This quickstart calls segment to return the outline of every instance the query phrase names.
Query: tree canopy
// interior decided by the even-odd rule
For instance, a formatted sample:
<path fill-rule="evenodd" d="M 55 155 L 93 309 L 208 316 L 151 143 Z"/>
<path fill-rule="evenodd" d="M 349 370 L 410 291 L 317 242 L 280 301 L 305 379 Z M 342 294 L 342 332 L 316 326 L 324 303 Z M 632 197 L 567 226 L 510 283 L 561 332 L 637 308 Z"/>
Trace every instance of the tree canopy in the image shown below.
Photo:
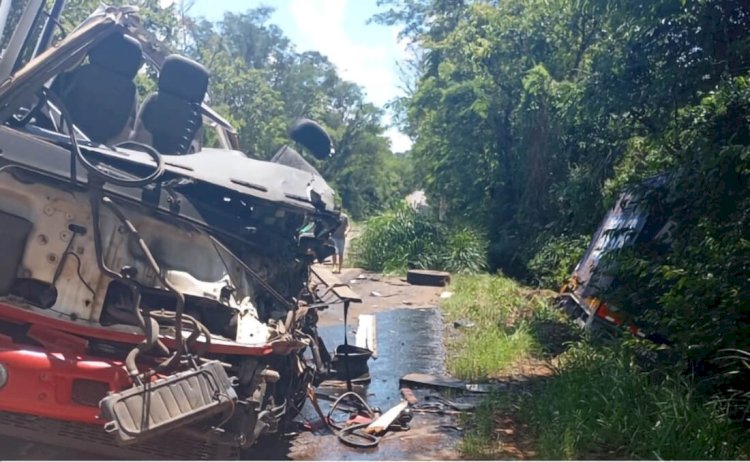
<path fill-rule="evenodd" d="M 545 265 L 556 265 L 555 255 L 572 253 L 583 235 L 590 235 L 618 192 L 658 173 L 669 179 L 649 200 L 650 212 L 671 218 L 677 226 L 671 246 L 649 243 L 617 254 L 619 284 L 609 296 L 618 309 L 635 315 L 637 322 L 666 334 L 696 370 L 718 369 L 731 348 L 747 350 L 750 253 L 750 169 L 750 4 L 741 0 L 378 0 L 383 12 L 374 19 L 383 23 L 401 25 L 402 34 L 422 47 L 416 86 L 404 105 L 404 121 L 415 140 L 412 156 L 427 173 L 422 181 L 432 199 L 441 202 L 450 221 L 470 222 L 485 230 L 492 240 L 492 265 L 512 274 L 533 279 Z M 735 386 L 746 378 L 747 367 L 731 360 Z M 714 380 L 722 383 L 727 376 L 715 375 Z"/>

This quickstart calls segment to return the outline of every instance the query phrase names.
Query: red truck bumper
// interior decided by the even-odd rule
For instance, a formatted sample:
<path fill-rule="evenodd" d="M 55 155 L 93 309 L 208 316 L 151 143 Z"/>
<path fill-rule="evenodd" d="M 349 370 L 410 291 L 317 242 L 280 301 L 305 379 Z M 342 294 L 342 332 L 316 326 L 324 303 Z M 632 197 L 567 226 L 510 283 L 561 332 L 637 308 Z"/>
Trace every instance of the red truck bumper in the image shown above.
<path fill-rule="evenodd" d="M 104 424 L 99 418 L 99 401 L 110 391 L 118 391 L 129 386 L 131 382 L 125 369 L 120 362 L 96 358 L 70 352 L 53 352 L 39 348 L 14 343 L 10 338 L 0 335 L 0 365 L 4 370 L 5 384 L 0 383 L 0 410 L 81 423 Z"/>

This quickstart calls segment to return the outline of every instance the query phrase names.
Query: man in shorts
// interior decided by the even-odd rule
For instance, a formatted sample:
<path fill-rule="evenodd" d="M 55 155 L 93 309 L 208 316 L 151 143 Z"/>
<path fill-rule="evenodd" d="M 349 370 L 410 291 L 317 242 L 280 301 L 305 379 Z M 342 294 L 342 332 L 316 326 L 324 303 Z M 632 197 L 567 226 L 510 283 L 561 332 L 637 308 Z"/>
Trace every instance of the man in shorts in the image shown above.
<path fill-rule="evenodd" d="M 343 260 L 345 249 L 345 243 L 349 230 L 349 223 L 348 216 L 342 212 L 340 216 L 340 225 L 333 231 L 331 236 L 335 249 L 335 253 L 333 256 L 334 273 L 340 273 L 342 268 Z"/>

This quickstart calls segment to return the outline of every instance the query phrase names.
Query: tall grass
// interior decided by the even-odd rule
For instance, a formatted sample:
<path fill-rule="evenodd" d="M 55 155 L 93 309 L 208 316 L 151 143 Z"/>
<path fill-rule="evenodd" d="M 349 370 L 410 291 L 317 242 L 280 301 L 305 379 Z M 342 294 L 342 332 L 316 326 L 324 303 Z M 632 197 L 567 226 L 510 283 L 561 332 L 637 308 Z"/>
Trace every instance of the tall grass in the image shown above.
<path fill-rule="evenodd" d="M 748 458 L 747 432 L 731 423 L 724 408 L 696 394 L 693 385 L 677 371 L 656 366 L 654 352 L 648 353 L 652 360 L 644 362 L 644 345 L 633 340 L 596 344 L 587 339 L 569 343 L 567 349 L 556 361 L 556 374 L 529 386 L 522 396 L 518 390 L 488 397 L 473 414 L 464 418 L 467 431 L 459 448 L 463 456 L 470 459 L 507 457 L 495 429 L 498 421 L 509 418 L 517 422 L 517 429 L 526 424 L 535 440 L 536 457 L 542 459 L 726 459 Z M 537 327 L 558 319 L 557 313 L 550 310 L 548 298 L 536 291 L 532 291 L 505 277 L 485 275 L 457 276 L 449 289 L 455 293 L 441 305 L 449 321 L 461 320 L 463 325 L 473 323 L 474 327 L 461 327 L 448 338 L 448 370 L 456 376 L 470 381 L 501 375 L 524 358 L 537 356 L 550 335 Z"/>
<path fill-rule="evenodd" d="M 484 269 L 486 264 L 486 241 L 482 235 L 469 228 L 449 228 L 429 215 L 416 212 L 404 202 L 381 215 L 371 218 L 365 222 L 363 232 L 352 244 L 354 261 L 358 265 L 374 271 L 395 272 L 403 272 L 409 268 L 421 268 L 445 270 L 455 273 L 476 273 Z"/>
<path fill-rule="evenodd" d="M 458 377 L 471 380 L 483 379 L 497 375 L 520 359 L 539 351 L 539 345 L 529 329 L 530 320 L 534 313 L 546 310 L 548 305 L 547 300 L 524 289 L 512 280 L 503 277 L 484 274 L 473 276 L 460 276 L 455 278 L 450 288 L 454 295 L 441 306 L 449 320 L 474 324 L 463 330 L 463 334 L 449 340 L 447 366 L 451 373 Z"/>
<path fill-rule="evenodd" d="M 620 458 L 651 459 L 732 459 L 748 457 L 741 444 L 744 433 L 732 424 L 720 408 L 695 396 L 689 383 L 677 374 L 666 374 L 658 378 L 640 369 L 633 350 L 623 345 L 597 346 L 581 342 L 576 344 L 564 354 L 560 373 L 548 381 L 526 403 L 532 426 L 539 438 L 539 457 L 545 459 Z"/>

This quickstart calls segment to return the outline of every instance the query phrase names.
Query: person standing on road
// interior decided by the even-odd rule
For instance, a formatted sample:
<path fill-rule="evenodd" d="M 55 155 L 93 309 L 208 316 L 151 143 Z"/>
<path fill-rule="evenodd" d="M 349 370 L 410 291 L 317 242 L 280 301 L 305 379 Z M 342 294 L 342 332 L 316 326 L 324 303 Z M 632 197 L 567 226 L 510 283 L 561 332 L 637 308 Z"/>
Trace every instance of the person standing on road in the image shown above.
<path fill-rule="evenodd" d="M 333 256 L 334 273 L 341 273 L 345 249 L 345 243 L 349 230 L 349 220 L 347 215 L 342 212 L 340 216 L 340 224 L 333 232 L 331 236 L 335 249 L 335 253 Z"/>

